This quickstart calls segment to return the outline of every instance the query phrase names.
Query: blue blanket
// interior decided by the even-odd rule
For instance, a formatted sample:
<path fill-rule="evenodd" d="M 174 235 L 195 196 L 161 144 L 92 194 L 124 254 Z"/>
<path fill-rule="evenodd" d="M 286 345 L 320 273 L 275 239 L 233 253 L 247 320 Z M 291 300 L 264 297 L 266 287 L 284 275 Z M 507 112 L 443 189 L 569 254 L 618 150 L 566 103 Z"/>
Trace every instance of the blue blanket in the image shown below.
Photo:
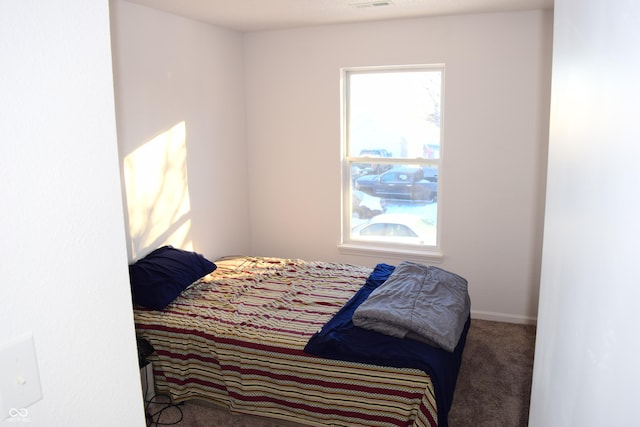
<path fill-rule="evenodd" d="M 387 366 L 420 369 L 429 375 L 433 382 L 438 413 L 438 426 L 448 427 L 448 415 L 452 401 L 467 334 L 470 324 L 470 317 L 467 321 L 459 341 L 453 353 L 418 341 L 393 337 L 354 326 L 351 320 L 355 310 L 369 295 L 372 291 L 385 281 L 394 270 L 394 266 L 386 264 L 378 264 L 367 280 L 365 284 L 339 312 L 317 333 L 313 335 L 305 347 L 305 352 L 319 357 Z"/>

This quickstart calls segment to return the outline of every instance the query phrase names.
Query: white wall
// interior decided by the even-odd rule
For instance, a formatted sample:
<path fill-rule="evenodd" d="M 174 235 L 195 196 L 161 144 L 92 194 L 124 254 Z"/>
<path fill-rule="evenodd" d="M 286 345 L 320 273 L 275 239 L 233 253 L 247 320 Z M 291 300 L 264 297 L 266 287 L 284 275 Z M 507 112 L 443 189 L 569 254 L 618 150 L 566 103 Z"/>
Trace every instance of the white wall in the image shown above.
<path fill-rule="evenodd" d="M 640 298 L 640 280 L 638 276 L 638 237 L 640 233 L 640 201 L 638 197 L 640 145 L 640 122 L 637 117 L 640 94 L 640 58 L 638 54 L 640 5 L 624 0 L 555 0 L 552 106 L 547 199 L 539 315 L 530 419 L 531 427 L 598 426 L 636 426 L 640 417 L 638 384 L 640 384 L 638 309 Z"/>
<path fill-rule="evenodd" d="M 442 63 L 446 64 L 444 120 L 445 149 L 441 191 L 443 266 L 469 279 L 474 317 L 529 323 L 536 318 L 541 249 L 550 84 L 552 23 L 552 11 L 524 12 L 457 16 L 317 27 L 246 34 L 247 137 L 249 154 L 251 252 L 255 254 L 339 261 L 371 265 L 381 261 L 396 262 L 400 259 L 340 255 L 337 246 L 340 241 L 340 103 L 339 80 L 341 67 Z"/>
<path fill-rule="evenodd" d="M 74 0 L 56 2 L 0 0 L 0 136 L 0 191 L 2 202 L 0 213 L 0 239 L 2 243 L 0 269 L 0 344 L 24 334 L 33 334 L 39 369 L 43 399 L 28 408 L 26 417 L 12 418 L 2 424 L 45 426 L 144 426 L 144 420 L 128 278 L 117 152 L 111 62 L 108 1 Z M 0 414 L 1 421 L 9 414 Z"/>
<path fill-rule="evenodd" d="M 119 149 L 126 195 L 128 247 L 129 260 L 137 259 L 163 244 L 199 251 L 211 259 L 224 255 L 249 252 L 249 218 L 246 144 L 244 135 L 243 40 L 240 34 L 120 0 L 111 0 Z"/>

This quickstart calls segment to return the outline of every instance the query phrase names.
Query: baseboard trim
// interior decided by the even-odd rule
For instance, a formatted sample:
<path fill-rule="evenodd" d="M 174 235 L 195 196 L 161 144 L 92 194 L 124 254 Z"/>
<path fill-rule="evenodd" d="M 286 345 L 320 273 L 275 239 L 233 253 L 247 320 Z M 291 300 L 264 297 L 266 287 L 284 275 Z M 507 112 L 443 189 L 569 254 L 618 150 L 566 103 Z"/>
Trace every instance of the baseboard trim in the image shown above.
<path fill-rule="evenodd" d="M 471 318 L 474 319 L 494 321 L 518 324 L 537 325 L 537 317 L 532 317 L 491 312 L 471 310 Z"/>

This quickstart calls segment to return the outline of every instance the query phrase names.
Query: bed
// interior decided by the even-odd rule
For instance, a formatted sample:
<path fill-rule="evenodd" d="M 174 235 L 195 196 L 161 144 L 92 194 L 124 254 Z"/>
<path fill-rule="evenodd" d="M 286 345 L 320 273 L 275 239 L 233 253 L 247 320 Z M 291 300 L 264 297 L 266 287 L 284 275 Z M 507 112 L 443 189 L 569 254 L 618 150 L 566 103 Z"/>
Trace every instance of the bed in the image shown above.
<path fill-rule="evenodd" d="M 270 417 L 308 425 L 361 426 L 446 426 L 469 323 L 468 312 L 455 348 L 450 351 L 412 339 L 394 337 L 354 326 L 351 320 L 353 314 L 393 272 L 394 266 L 380 264 L 374 268 L 355 265 L 264 257 L 226 257 L 211 263 L 198 254 L 177 252 L 182 255 L 194 257 L 198 268 L 181 278 L 184 283 L 176 287 L 158 306 L 146 301 L 141 305 L 144 292 L 156 295 L 157 282 L 143 292 L 136 292 L 134 283 L 154 275 L 157 271 L 136 272 L 135 268 L 142 260 L 130 267 L 134 297 L 135 326 L 138 337 L 150 343 L 155 351 L 150 355 L 157 392 L 169 395 L 174 402 L 196 399 L 227 407 L 231 412 Z M 171 278 L 163 277 L 164 283 L 182 273 L 179 266 L 173 269 Z"/>

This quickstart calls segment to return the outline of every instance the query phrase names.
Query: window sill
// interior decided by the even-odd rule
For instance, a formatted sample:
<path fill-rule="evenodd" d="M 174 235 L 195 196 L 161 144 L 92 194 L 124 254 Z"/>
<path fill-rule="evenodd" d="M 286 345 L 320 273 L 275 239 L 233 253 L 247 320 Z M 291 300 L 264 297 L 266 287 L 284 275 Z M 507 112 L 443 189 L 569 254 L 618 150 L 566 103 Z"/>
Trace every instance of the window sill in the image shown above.
<path fill-rule="evenodd" d="M 428 262 L 431 263 L 438 263 L 442 262 L 444 257 L 441 251 L 437 250 L 418 250 L 407 248 L 381 247 L 375 247 L 367 245 L 362 245 L 350 243 L 338 244 L 339 253 L 347 255 L 365 256 L 374 256 L 394 259 L 402 261 L 404 260 L 422 263 Z"/>

